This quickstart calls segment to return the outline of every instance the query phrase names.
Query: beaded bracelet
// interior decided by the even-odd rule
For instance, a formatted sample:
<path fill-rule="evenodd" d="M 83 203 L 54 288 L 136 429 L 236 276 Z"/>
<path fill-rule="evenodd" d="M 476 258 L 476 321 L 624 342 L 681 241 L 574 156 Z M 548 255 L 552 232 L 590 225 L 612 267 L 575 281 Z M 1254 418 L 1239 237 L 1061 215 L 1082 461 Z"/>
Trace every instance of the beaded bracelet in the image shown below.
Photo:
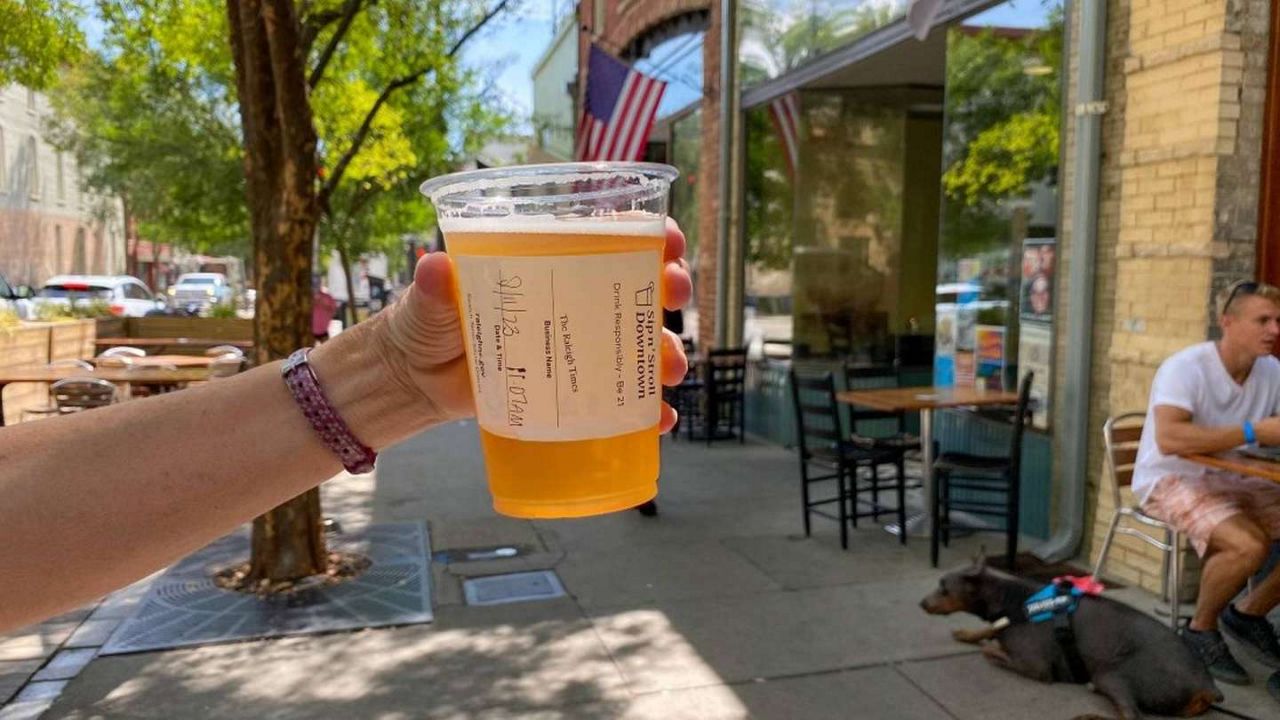
<path fill-rule="evenodd" d="M 292 353 L 283 365 L 282 376 L 295 401 L 326 446 L 338 456 L 347 472 L 360 474 L 372 472 L 378 454 L 361 442 L 339 415 L 324 393 L 308 360 L 309 349 L 301 348 Z"/>

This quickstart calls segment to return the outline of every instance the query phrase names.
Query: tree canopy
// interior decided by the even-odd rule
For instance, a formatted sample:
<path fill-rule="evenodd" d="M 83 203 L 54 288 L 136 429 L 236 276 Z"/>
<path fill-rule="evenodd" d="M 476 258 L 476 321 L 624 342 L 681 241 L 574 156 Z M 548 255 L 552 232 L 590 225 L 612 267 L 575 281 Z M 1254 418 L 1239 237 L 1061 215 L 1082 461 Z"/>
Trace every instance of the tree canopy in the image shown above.
<path fill-rule="evenodd" d="M 76 58 L 83 43 L 82 35 L 78 27 L 79 7 L 69 0 L 7 0 L 0 4 L 0 87 L 16 82 L 33 89 L 43 89 L 53 81 L 62 65 Z"/>
<path fill-rule="evenodd" d="M 123 195 L 144 237 L 204 252 L 248 253 L 248 217 L 244 201 L 243 148 L 225 6 L 221 0 L 100 0 L 96 7 L 103 32 L 100 44 L 71 66 L 51 95 L 62 119 L 54 122 L 52 138 L 76 152 L 90 187 Z M 303 4 L 303 43 L 307 52 L 311 107 L 317 132 L 318 195 L 326 216 L 319 231 L 324 247 L 345 239 L 353 253 L 394 247 L 401 233 L 422 230 L 432 222 L 431 208 L 412 190 L 415 181 L 449 169 L 467 152 L 503 129 L 511 117 L 480 76 L 461 67 L 457 51 L 498 5 L 468 0 L 428 3 L 405 0 L 321 0 Z"/>

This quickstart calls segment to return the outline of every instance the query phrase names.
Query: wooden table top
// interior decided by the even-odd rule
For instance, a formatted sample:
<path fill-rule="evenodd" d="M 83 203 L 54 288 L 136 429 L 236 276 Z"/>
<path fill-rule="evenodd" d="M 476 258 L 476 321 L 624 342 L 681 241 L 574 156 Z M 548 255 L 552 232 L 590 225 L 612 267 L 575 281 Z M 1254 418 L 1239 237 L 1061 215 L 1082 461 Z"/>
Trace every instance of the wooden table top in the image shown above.
<path fill-rule="evenodd" d="M 1210 467 L 1252 477 L 1256 477 L 1280 483 L 1280 463 L 1248 457 L 1234 451 L 1229 451 L 1215 455 L 1195 454 L 1182 456 L 1185 460 Z"/>
<path fill-rule="evenodd" d="M 201 381 L 209 379 L 209 372 L 207 368 L 191 368 L 168 369 L 152 367 L 118 368 L 101 368 L 89 371 L 78 368 L 57 367 L 53 368 L 36 366 L 27 368 L 13 368 L 0 371 L 0 386 L 18 382 L 50 383 L 69 378 L 96 378 L 118 383 L 164 384 Z"/>
<path fill-rule="evenodd" d="M 143 357 L 128 357 L 127 366 L 132 368 L 149 367 L 161 367 L 165 365 L 170 365 L 180 368 L 207 368 L 218 358 L 209 356 L 173 355 L 152 355 Z M 95 364 L 105 359 L 100 357 L 89 360 Z"/>
<path fill-rule="evenodd" d="M 101 337 L 94 340 L 96 346 L 130 346 L 142 348 L 150 347 L 179 345 L 196 347 L 200 346 L 213 347 L 221 345 L 230 345 L 242 349 L 251 349 L 255 346 L 252 340 L 231 340 L 208 338 L 143 338 L 121 337 Z"/>
<path fill-rule="evenodd" d="M 836 394 L 839 402 L 887 412 L 901 412 L 971 406 L 1016 405 L 1019 396 L 1014 392 L 976 388 L 926 387 L 892 388 L 841 391 Z"/>

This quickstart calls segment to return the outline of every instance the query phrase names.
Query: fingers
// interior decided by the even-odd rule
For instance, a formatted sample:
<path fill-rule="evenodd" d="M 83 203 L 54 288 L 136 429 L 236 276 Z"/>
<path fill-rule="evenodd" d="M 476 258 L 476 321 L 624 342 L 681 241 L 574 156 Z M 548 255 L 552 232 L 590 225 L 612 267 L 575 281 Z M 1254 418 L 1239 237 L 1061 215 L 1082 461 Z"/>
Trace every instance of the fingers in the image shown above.
<path fill-rule="evenodd" d="M 673 218 L 666 217 L 666 244 L 664 252 L 664 261 L 668 262 L 683 258 L 686 248 L 686 239 L 684 233 L 682 232 Z"/>
<path fill-rule="evenodd" d="M 677 310 L 688 304 L 692 297 L 692 283 L 686 264 L 682 258 L 664 265 L 662 280 L 664 289 L 663 298 L 664 307 L 668 310 Z"/>
<path fill-rule="evenodd" d="M 663 328 L 662 351 L 661 381 L 664 386 L 675 386 L 681 383 L 688 371 L 688 361 L 683 349 L 683 344 L 679 337 L 670 330 Z"/>
<path fill-rule="evenodd" d="M 676 410 L 663 401 L 661 408 L 661 413 L 659 427 L 660 433 L 664 434 L 670 432 L 677 422 L 678 416 Z"/>
<path fill-rule="evenodd" d="M 414 286 L 433 302 L 452 306 L 456 301 L 456 296 L 454 292 L 454 276 L 452 262 L 448 255 L 442 252 L 434 252 L 423 256 L 419 261 L 415 269 L 414 280 Z"/>
<path fill-rule="evenodd" d="M 393 331 L 402 349 L 413 354 L 417 360 L 427 364 L 437 364 L 453 361 L 460 353 L 460 327 L 455 290 L 455 279 L 452 262 L 445 253 L 431 253 L 420 259 L 415 269 L 413 288 L 396 307 L 392 317 Z"/>

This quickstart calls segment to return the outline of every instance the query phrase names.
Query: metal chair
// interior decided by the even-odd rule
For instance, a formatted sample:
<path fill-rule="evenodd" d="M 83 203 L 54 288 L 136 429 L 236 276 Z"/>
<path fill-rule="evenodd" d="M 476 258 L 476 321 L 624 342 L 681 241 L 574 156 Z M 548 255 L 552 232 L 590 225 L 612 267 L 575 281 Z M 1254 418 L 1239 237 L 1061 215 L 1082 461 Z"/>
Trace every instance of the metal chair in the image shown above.
<path fill-rule="evenodd" d="M 23 409 L 21 413 L 21 421 L 25 422 L 30 418 L 27 416 L 40 417 L 58 414 L 59 409 L 51 394 L 46 405 Z M 51 369 L 66 368 L 74 368 L 90 372 L 94 369 L 93 365 L 83 360 L 75 359 L 62 359 L 49 362 L 46 367 Z"/>
<path fill-rule="evenodd" d="M 54 383 L 50 389 L 61 415 L 109 405 L 115 401 L 116 393 L 116 386 L 108 381 L 96 378 L 68 378 Z"/>
<path fill-rule="evenodd" d="M 1131 486 L 1141 437 L 1146 417 L 1144 413 L 1132 412 L 1110 418 L 1104 423 L 1103 431 L 1109 475 L 1112 481 L 1112 491 L 1115 510 L 1093 571 L 1094 578 L 1101 580 L 1111 545 L 1117 533 L 1135 537 L 1165 553 L 1165 584 L 1170 600 L 1170 625 L 1176 632 L 1178 628 L 1182 574 L 1181 549 L 1184 543 L 1181 534 L 1167 523 L 1144 513 L 1138 504 L 1126 505 L 1121 498 L 1121 488 Z M 1124 517 L 1140 524 L 1136 527 L 1126 527 L 1119 524 Z M 1147 533 L 1142 526 L 1152 528 L 1160 537 Z"/>
<path fill-rule="evenodd" d="M 240 372 L 244 364 L 244 355 L 226 354 L 213 360 L 210 365 L 210 379 L 224 378 L 232 376 Z"/>
<path fill-rule="evenodd" d="M 228 355 L 234 355 L 244 359 L 245 355 L 242 349 L 236 346 L 224 344 L 208 348 L 204 352 L 205 357 L 220 357 Z"/>
<path fill-rule="evenodd" d="M 1021 381 L 1011 435 L 1011 444 L 1008 456 L 997 457 L 958 452 L 943 452 L 934 463 L 935 492 L 931 533 L 931 563 L 937 568 L 939 556 L 939 542 L 949 545 L 951 526 L 950 511 L 956 510 L 973 514 L 1005 519 L 1007 569 L 1013 571 L 1018 542 L 1022 437 L 1031 412 L 1030 392 L 1034 373 L 1028 372 Z M 952 490 L 964 491 L 967 496 L 953 497 Z"/>
<path fill-rule="evenodd" d="M 895 464 L 895 454 L 889 451 L 855 446 L 844 434 L 835 397 L 835 385 L 832 373 L 828 372 L 813 376 L 798 375 L 793 368 L 790 372 L 791 389 L 796 421 L 801 480 L 803 516 L 805 535 L 811 535 L 811 516 L 815 515 L 840 522 L 841 548 L 848 548 L 848 528 L 851 522 L 856 527 L 858 517 L 873 517 L 887 511 L 872 500 L 869 512 L 859 512 L 860 494 L 878 491 L 877 475 L 880 467 Z M 813 500 L 809 489 L 812 483 L 836 480 L 836 493 Z M 897 511 L 900 523 L 905 523 L 905 487 L 899 474 Z M 871 483 L 858 486 L 858 471 L 866 467 Z M 834 503 L 839 507 L 834 515 L 822 507 Z"/>
<path fill-rule="evenodd" d="M 146 352 L 140 348 L 129 346 L 115 346 L 106 350 L 99 354 L 98 358 L 123 357 L 146 357 Z"/>

